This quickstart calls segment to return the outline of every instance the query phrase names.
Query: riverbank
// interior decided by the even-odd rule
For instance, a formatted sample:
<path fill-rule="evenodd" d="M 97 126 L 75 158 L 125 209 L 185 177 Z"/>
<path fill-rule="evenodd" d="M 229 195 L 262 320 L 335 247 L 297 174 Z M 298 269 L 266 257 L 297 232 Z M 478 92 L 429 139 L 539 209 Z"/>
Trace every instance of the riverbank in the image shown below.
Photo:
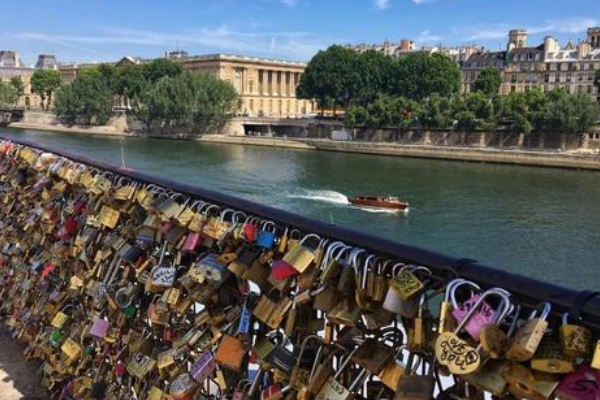
<path fill-rule="evenodd" d="M 204 135 L 196 140 L 204 142 L 226 144 L 246 145 L 306 150 L 318 150 L 402 157 L 421 158 L 468 162 L 479 162 L 528 166 L 592 170 L 600 170 L 600 156 L 583 154 L 561 153 L 556 151 L 503 149 L 486 147 L 479 148 L 471 147 L 399 144 L 386 142 L 350 141 L 338 141 L 323 139 L 294 139 L 217 135 Z M 98 127 L 69 127 L 62 125 L 39 123 L 13 123 L 8 127 L 16 129 L 26 129 L 57 132 L 117 137 L 134 136 L 126 132 L 117 130 L 110 126 Z"/>
<path fill-rule="evenodd" d="M 9 124 L 9 128 L 24 130 L 27 129 L 45 131 L 53 131 L 65 133 L 82 134 L 106 136 L 132 136 L 125 132 L 116 130 L 111 126 L 92 127 L 76 126 L 68 126 L 57 124 L 51 124 L 29 123 L 18 122 Z"/>
<path fill-rule="evenodd" d="M 596 155 L 572 154 L 544 151 L 509 150 L 490 148 L 473 148 L 461 147 L 412 145 L 389 143 L 350 141 L 338 141 L 318 139 L 302 139 L 294 140 L 288 139 L 237 137 L 210 135 L 199 139 L 203 141 L 217 143 L 305 149 L 392 156 L 471 162 L 481 162 L 530 166 L 594 170 L 600 170 L 600 156 Z"/>

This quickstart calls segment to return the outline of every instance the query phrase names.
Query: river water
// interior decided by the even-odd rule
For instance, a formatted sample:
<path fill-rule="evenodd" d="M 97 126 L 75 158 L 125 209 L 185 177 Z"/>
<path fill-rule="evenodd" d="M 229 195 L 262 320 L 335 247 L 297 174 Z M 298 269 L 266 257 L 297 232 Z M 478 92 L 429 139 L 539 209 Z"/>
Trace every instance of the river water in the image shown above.
<path fill-rule="evenodd" d="M 108 138 L 59 133 L 0 129 L 0 135 L 22 138 L 120 165 L 123 146 L 127 167 L 223 192 L 293 212 L 456 256 L 473 258 L 486 264 L 576 288 L 600 289 L 600 173 L 593 172 L 470 163 L 298 150 L 132 138 Z M 348 204 L 347 195 L 384 194 L 398 195 L 412 205 L 408 214 L 393 214 L 356 209 Z"/>

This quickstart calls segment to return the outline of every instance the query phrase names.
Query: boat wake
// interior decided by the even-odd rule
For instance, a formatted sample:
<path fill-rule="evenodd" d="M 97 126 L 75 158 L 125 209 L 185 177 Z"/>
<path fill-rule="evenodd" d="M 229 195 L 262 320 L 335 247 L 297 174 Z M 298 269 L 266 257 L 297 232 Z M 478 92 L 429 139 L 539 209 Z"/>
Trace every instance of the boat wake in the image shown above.
<path fill-rule="evenodd" d="M 352 206 L 352 208 L 370 213 L 379 214 L 406 214 L 409 212 L 409 208 L 408 208 L 404 210 L 392 209 L 376 208 L 362 207 Z"/>
<path fill-rule="evenodd" d="M 339 192 L 327 190 L 304 190 L 303 193 L 295 195 L 291 195 L 288 197 L 297 198 L 318 201 L 341 205 L 349 205 L 350 203 L 347 197 L 343 194 Z"/>

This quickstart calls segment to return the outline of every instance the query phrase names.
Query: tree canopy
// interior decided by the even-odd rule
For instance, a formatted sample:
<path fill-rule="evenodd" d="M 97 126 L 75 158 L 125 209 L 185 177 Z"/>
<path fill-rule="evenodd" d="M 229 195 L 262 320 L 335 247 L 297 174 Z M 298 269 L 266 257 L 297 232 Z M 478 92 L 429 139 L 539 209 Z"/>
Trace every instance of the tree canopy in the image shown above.
<path fill-rule="evenodd" d="M 67 122 L 72 124 L 101 125 L 106 124 L 112 114 L 112 106 L 113 94 L 107 82 L 101 74 L 91 71 L 79 75 L 71 84 L 62 87 L 57 91 L 55 105 L 55 113 Z"/>
<path fill-rule="evenodd" d="M 321 109 L 338 106 L 347 107 L 355 97 L 358 91 L 356 86 L 358 81 L 357 60 L 358 56 L 357 53 L 350 49 L 338 45 L 327 48 L 327 50 L 318 52 L 309 63 L 302 76 L 297 89 L 297 97 L 303 99 L 315 99 L 318 105 Z"/>
<path fill-rule="evenodd" d="M 431 55 L 422 53 L 408 55 L 399 59 L 397 62 L 393 78 L 394 86 L 392 89 L 393 94 L 419 101 L 424 99 L 434 94 L 438 94 L 444 96 L 451 96 L 459 93 L 460 87 L 460 81 L 461 77 L 458 65 L 445 55 L 437 53 Z"/>
<path fill-rule="evenodd" d="M 51 70 L 37 69 L 34 73 L 31 79 L 31 83 L 32 91 L 40 96 L 43 109 L 49 109 L 52 102 L 52 94 L 61 86 L 61 75 L 59 71 Z"/>
<path fill-rule="evenodd" d="M 146 91 L 135 112 L 150 126 L 158 126 L 185 131 L 207 132 L 218 127 L 227 121 L 239 108 L 240 104 L 238 95 L 232 85 L 205 73 L 193 73 L 185 72 L 178 75 L 164 77 Z"/>
<path fill-rule="evenodd" d="M 502 82 L 501 72 L 497 69 L 488 67 L 483 69 L 477 77 L 474 83 L 473 89 L 477 92 L 480 92 L 489 97 L 491 97 L 498 94 L 501 86 Z"/>
<path fill-rule="evenodd" d="M 11 84 L 0 81 L 0 108 L 11 108 L 15 106 L 19 98 L 19 94 L 16 88 Z"/>

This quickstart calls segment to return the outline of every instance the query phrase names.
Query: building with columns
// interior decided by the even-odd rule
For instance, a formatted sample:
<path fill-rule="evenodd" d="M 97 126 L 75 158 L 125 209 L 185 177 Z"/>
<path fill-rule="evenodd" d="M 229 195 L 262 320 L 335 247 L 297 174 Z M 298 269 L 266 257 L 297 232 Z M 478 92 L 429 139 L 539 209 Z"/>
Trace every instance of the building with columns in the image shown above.
<path fill-rule="evenodd" d="M 304 63 L 246 56 L 218 54 L 194 56 L 189 56 L 186 51 L 166 52 L 165 57 L 175 62 L 179 62 L 190 72 L 204 72 L 229 83 L 236 89 L 242 102 L 241 115 L 253 117 L 294 118 L 316 113 L 315 103 L 308 100 L 301 100 L 296 97 L 296 90 L 306 66 Z M 64 83 L 70 83 L 76 78 L 79 68 L 94 66 L 99 64 L 68 64 L 60 67 Z M 129 57 L 125 57 L 112 65 L 119 67 L 129 64 L 145 64 L 153 60 Z"/>
<path fill-rule="evenodd" d="M 193 72 L 205 72 L 231 84 L 239 94 L 242 101 L 241 114 L 253 117 L 264 117 L 293 118 L 314 113 L 315 107 L 312 101 L 296 99 L 296 89 L 306 66 L 304 63 L 233 55 L 216 54 L 199 56 L 169 57 L 175 61 L 181 62 L 185 68 Z"/>

